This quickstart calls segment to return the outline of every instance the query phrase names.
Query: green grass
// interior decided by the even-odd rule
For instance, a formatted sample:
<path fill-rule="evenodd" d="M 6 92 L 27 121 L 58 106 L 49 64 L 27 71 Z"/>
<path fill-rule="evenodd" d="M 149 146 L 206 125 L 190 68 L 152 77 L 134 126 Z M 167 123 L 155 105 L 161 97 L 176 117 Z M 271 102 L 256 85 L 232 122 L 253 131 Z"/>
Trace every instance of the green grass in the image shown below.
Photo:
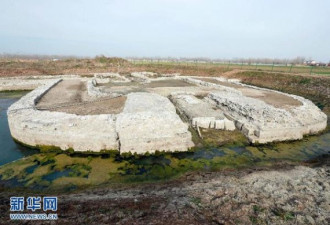
<path fill-rule="evenodd" d="M 277 65 L 271 66 L 273 65 L 249 64 L 251 65 L 245 64 L 240 64 L 218 63 L 209 63 L 177 62 L 161 62 L 163 61 L 158 62 L 154 61 L 155 62 L 147 61 L 134 61 L 133 64 L 135 65 L 155 67 L 173 67 L 171 68 L 179 67 L 194 68 L 198 70 L 198 68 L 203 69 L 218 68 L 222 68 L 225 70 L 239 69 L 246 70 L 262 71 L 275 72 L 296 73 L 300 73 L 309 74 L 312 72 L 312 74 L 330 75 L 330 67 L 321 67 L 299 66 L 293 66 L 289 65 L 285 66 L 281 65 Z"/>
<path fill-rule="evenodd" d="M 14 91 L 0 91 L 0 98 L 19 98 L 25 95 L 30 91 L 32 90 L 16 90 Z"/>
<path fill-rule="evenodd" d="M 275 213 L 273 214 L 279 217 L 285 221 L 293 220 L 295 217 L 295 216 L 294 212 L 286 211 L 284 209 L 278 208 L 274 208 L 273 210 L 272 208 L 272 213 Z"/>

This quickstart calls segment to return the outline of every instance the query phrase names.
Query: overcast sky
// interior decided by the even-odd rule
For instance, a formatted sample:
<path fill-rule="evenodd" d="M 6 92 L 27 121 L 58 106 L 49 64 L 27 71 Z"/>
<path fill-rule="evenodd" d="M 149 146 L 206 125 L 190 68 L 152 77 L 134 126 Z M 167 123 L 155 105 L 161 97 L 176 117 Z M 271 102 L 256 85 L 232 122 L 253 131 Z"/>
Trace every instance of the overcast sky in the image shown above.
<path fill-rule="evenodd" d="M 32 0 L 0 0 L 0 53 L 77 55 L 82 56 L 93 56 L 101 54 L 125 57 L 133 56 L 194 57 L 226 58 L 245 57 L 292 58 L 298 56 L 303 56 L 326 62 L 330 60 L 330 0 L 174 0 Z"/>

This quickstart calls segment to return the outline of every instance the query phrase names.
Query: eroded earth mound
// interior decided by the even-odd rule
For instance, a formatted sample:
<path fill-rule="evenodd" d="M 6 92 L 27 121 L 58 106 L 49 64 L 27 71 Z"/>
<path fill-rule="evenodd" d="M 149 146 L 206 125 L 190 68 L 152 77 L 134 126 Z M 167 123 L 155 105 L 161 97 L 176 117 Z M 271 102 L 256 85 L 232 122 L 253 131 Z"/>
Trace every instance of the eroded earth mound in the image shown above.
<path fill-rule="evenodd" d="M 303 139 L 303 135 L 314 134 L 325 129 L 327 124 L 327 116 L 310 101 L 301 97 L 267 89 L 242 84 L 235 80 L 229 80 L 222 78 L 213 78 L 180 76 L 176 74 L 168 74 L 164 75 L 147 72 L 136 72 L 128 75 L 122 75 L 114 73 L 102 74 L 97 74 L 92 78 L 84 78 L 77 76 L 39 77 L 32 79 L 20 80 L 18 84 L 16 79 L 1 79 L 2 89 L 33 88 L 38 87 L 10 107 L 8 111 L 8 117 L 11 134 L 18 141 L 31 146 L 57 146 L 63 150 L 72 149 L 78 151 L 90 151 L 113 150 L 142 154 L 158 150 L 173 151 L 185 151 L 194 146 L 189 125 L 199 133 L 199 128 L 204 128 L 224 130 L 239 130 L 253 143 L 266 143 L 276 141 Z"/>

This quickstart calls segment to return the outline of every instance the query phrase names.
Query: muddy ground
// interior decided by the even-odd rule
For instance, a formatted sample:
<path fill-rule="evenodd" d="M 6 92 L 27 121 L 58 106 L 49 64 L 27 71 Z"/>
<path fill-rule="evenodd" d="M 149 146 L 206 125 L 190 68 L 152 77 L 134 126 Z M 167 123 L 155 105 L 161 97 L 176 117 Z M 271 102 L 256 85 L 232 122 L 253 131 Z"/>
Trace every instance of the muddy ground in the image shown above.
<path fill-rule="evenodd" d="M 330 163 L 329 156 L 325 156 L 313 161 L 296 166 L 285 162 L 277 164 L 270 168 L 263 167 L 240 170 L 230 170 L 219 172 L 199 172 L 189 173 L 178 179 L 163 183 L 131 185 L 122 185 L 92 189 L 66 194 L 59 194 L 58 212 L 59 218 L 56 224 L 330 224 Z M 0 218 L 1 224 L 9 224 L 9 196 L 20 194 L 20 190 L 2 190 L 0 197 Z M 48 224 L 44 222 L 27 222 L 23 224 Z M 25 191 L 24 196 L 34 195 Z"/>

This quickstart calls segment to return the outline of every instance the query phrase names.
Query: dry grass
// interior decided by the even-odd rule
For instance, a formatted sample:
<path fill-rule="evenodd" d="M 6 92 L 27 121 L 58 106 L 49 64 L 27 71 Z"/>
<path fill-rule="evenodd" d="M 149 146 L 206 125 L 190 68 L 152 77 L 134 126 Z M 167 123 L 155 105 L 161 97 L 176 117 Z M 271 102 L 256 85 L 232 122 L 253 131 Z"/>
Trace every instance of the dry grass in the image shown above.
<path fill-rule="evenodd" d="M 129 64 L 125 59 L 115 58 L 98 57 L 94 59 L 66 59 L 55 61 L 46 59 L 34 60 L 8 59 L 0 59 L 0 76 L 31 75 L 39 75 L 48 74 L 52 75 L 67 74 L 83 74 L 81 75 L 97 72 L 115 72 L 121 67 L 125 67 Z"/>
<path fill-rule="evenodd" d="M 167 64 L 169 65 L 149 64 L 133 64 L 123 59 L 119 58 L 96 57 L 95 59 L 66 59 L 55 61 L 47 59 L 32 60 L 18 59 L 0 59 L 0 76 L 35 75 L 40 75 L 47 74 L 51 75 L 68 74 L 74 74 L 87 75 L 92 73 L 111 72 L 129 73 L 135 71 L 152 71 L 164 73 L 179 73 L 189 75 L 195 75 L 199 74 L 204 75 L 214 75 L 231 70 L 224 67 L 217 66 L 206 68 L 201 68 L 194 65 L 187 65 L 183 64 L 177 65 Z"/>

